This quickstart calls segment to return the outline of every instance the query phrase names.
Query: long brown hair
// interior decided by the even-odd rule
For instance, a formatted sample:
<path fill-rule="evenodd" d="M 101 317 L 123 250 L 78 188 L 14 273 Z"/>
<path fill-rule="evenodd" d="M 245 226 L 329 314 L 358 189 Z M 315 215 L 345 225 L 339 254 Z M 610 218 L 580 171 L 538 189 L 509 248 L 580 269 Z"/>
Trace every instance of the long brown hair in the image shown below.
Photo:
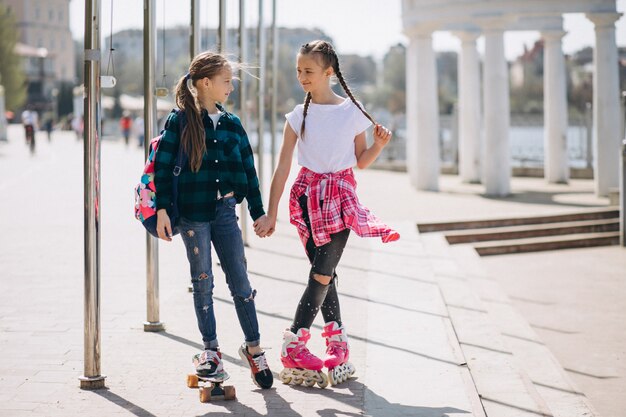
<path fill-rule="evenodd" d="M 223 55 L 211 52 L 203 52 L 194 57 L 189 67 L 189 72 L 180 78 L 175 88 L 176 94 L 176 103 L 179 109 L 185 112 L 186 123 L 180 138 L 180 144 L 188 157 L 192 172 L 198 172 L 201 166 L 203 157 L 206 151 L 206 147 L 204 127 L 202 116 L 202 108 L 198 98 L 195 83 L 204 78 L 212 78 L 225 68 L 233 66 Z"/>
<path fill-rule="evenodd" d="M 299 51 L 299 55 L 316 54 L 321 60 L 322 67 L 325 69 L 331 66 L 341 86 L 351 100 L 368 119 L 374 124 L 377 124 L 374 120 L 364 108 L 358 103 L 346 82 L 340 70 L 338 57 L 333 47 L 329 42 L 321 40 L 316 40 L 302 45 Z M 305 95 L 303 115 L 303 119 L 300 132 L 300 137 L 303 138 L 305 129 L 305 122 L 312 96 L 310 92 Z"/>

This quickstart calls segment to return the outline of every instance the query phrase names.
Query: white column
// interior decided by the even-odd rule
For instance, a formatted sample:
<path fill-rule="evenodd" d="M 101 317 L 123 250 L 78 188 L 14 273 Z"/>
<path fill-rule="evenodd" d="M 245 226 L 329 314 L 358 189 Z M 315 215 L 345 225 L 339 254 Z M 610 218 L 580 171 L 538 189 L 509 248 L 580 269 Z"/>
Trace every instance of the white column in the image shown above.
<path fill-rule="evenodd" d="M 511 173 L 510 162 L 510 144 L 509 136 L 510 114 L 508 68 L 504 52 L 504 33 L 503 28 L 496 24 L 485 26 L 485 54 L 483 74 L 484 108 L 484 125 L 485 137 L 483 163 L 483 183 L 485 187 L 485 194 L 493 196 L 504 196 L 509 194 Z"/>
<path fill-rule="evenodd" d="M 620 114 L 619 95 L 618 62 L 615 28 L 615 22 L 621 17 L 621 13 L 593 13 L 586 16 L 595 24 L 596 44 L 594 51 L 593 102 L 594 173 L 595 189 L 597 196 L 607 196 L 610 188 L 619 186 L 620 130 Z"/>
<path fill-rule="evenodd" d="M 541 32 L 545 42 L 544 63 L 544 117 L 545 121 L 544 140 L 544 178 L 551 183 L 567 183 L 569 178 L 569 169 L 567 149 L 567 107 L 565 61 L 562 49 L 561 39 L 565 34 L 564 30 Z"/>
<path fill-rule="evenodd" d="M 481 179 L 481 125 L 480 64 L 478 52 L 476 46 L 476 40 L 480 36 L 480 32 L 466 31 L 455 34 L 462 42 L 462 47 L 458 65 L 459 113 L 459 173 L 463 182 L 472 183 L 479 183 Z"/>
<path fill-rule="evenodd" d="M 438 139 L 439 131 L 437 84 L 435 56 L 432 46 L 431 31 L 411 36 L 407 54 L 407 168 L 412 185 L 419 190 L 437 191 L 439 187 L 438 183 L 440 166 L 439 143 Z"/>

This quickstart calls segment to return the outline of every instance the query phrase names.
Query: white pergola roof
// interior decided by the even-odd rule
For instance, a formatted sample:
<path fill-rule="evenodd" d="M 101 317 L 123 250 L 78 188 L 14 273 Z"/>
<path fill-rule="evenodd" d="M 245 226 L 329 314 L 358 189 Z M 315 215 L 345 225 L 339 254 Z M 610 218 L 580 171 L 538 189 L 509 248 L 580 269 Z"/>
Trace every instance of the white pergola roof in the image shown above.
<path fill-rule="evenodd" d="M 403 0 L 402 9 L 404 27 L 407 32 L 417 27 L 424 26 L 433 30 L 449 31 L 466 30 L 472 30 L 480 28 L 485 21 L 498 18 L 505 18 L 507 22 L 507 30 L 540 30 L 558 29 L 562 27 L 562 15 L 566 13 L 616 13 L 616 0 Z"/>

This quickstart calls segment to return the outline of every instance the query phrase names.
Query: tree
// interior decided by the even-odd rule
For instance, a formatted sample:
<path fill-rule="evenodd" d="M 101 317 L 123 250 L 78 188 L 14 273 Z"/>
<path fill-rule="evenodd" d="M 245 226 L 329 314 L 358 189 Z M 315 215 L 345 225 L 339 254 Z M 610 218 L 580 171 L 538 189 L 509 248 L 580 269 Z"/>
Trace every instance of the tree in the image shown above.
<path fill-rule="evenodd" d="M 14 16 L 2 3 L 0 6 L 0 83 L 5 87 L 5 97 L 7 109 L 15 110 L 22 106 L 26 99 L 26 92 L 25 77 L 20 58 L 15 52 L 15 46 L 17 42 L 17 29 Z"/>

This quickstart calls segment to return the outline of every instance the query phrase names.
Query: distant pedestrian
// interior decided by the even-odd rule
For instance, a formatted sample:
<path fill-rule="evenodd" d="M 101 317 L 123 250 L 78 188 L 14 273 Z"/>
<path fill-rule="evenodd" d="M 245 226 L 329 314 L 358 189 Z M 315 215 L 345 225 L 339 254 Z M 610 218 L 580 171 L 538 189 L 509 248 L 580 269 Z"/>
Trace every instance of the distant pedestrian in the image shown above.
<path fill-rule="evenodd" d="M 129 112 L 127 111 L 126 110 L 120 120 L 120 128 L 122 132 L 124 139 L 125 144 L 128 145 L 131 132 L 132 124 L 132 119 Z"/>
<path fill-rule="evenodd" d="M 138 143 L 139 147 L 143 147 L 144 145 L 145 126 L 143 116 L 139 115 L 134 119 L 133 123 L 133 127 L 136 137 L 137 135 Z"/>
<path fill-rule="evenodd" d="M 338 57 L 332 45 L 325 41 L 313 41 L 302 46 L 297 57 L 297 78 L 306 93 L 304 104 L 297 105 L 294 110 L 286 115 L 283 143 L 278 164 L 272 179 L 268 212 L 269 229 L 264 229 L 262 224 L 255 225 L 255 232 L 261 237 L 269 236 L 274 232 L 279 202 L 289 175 L 294 149 L 298 148 L 298 162 L 302 167 L 291 189 L 289 203 L 291 223 L 296 226 L 311 265 L 307 286 L 297 307 L 291 327 L 284 333 L 281 360 L 285 368 L 280 375 L 282 381 L 327 386 L 328 379 L 321 369 L 327 367 L 331 384 L 341 383 L 356 371 L 349 361 L 349 350 L 347 334 L 341 319 L 337 285 L 336 268 L 344 250 L 351 230 L 361 237 L 380 237 L 384 243 L 398 240 L 400 235 L 386 225 L 359 203 L 356 193 L 356 184 L 352 169 L 355 164 L 363 170 L 374 161 L 391 138 L 391 131 L 375 122 L 353 95 L 340 71 Z M 306 346 L 310 336 L 309 330 L 320 308 L 325 322 L 323 333 L 326 345 L 326 356 L 323 360 L 310 353 Z M 337 96 L 331 88 L 331 76 L 336 76 L 348 97 Z M 368 149 L 365 130 L 374 123 L 374 143 Z"/>
<path fill-rule="evenodd" d="M 46 114 L 43 125 L 44 125 L 44 130 L 46 131 L 48 140 L 51 141 L 51 134 L 54 126 L 54 122 L 52 113 L 50 112 Z"/>
<path fill-rule="evenodd" d="M 21 115 L 21 119 L 25 132 L 26 143 L 29 144 L 34 145 L 35 137 L 35 133 L 38 128 L 38 114 L 31 106 L 27 106 L 27 108 L 23 111 Z"/>
<path fill-rule="evenodd" d="M 83 139 L 84 119 L 82 116 L 78 115 L 73 115 L 71 121 L 71 127 L 74 132 L 75 132 L 77 140 Z"/>
<path fill-rule="evenodd" d="M 193 356 L 198 376 L 222 378 L 225 374 L 217 337 L 213 301 L 214 277 L 212 271 L 211 246 L 215 249 L 226 277 L 245 340 L 238 353 L 250 368 L 254 383 L 262 388 L 271 388 L 273 377 L 260 344 L 260 338 L 255 301 L 256 292 L 249 282 L 242 235 L 237 222 L 236 205 L 246 198 L 254 225 L 267 224 L 251 147 L 246 132 L 237 116 L 226 111 L 222 105 L 233 90 L 233 71 L 231 63 L 222 55 L 205 51 L 194 58 L 187 74 L 180 79 L 176 88 L 176 102 L 181 112 L 169 115 L 155 159 L 155 176 L 158 236 L 170 242 L 173 228 L 178 227 L 187 252 L 193 289 L 193 297 L 197 320 L 204 344 L 204 352 Z M 180 145 L 188 158 L 179 174 L 178 187 L 178 205 L 181 217 L 177 225 L 171 224 L 166 208 L 170 208 L 173 172 Z M 180 117 L 184 119 L 184 128 L 180 127 Z"/>

